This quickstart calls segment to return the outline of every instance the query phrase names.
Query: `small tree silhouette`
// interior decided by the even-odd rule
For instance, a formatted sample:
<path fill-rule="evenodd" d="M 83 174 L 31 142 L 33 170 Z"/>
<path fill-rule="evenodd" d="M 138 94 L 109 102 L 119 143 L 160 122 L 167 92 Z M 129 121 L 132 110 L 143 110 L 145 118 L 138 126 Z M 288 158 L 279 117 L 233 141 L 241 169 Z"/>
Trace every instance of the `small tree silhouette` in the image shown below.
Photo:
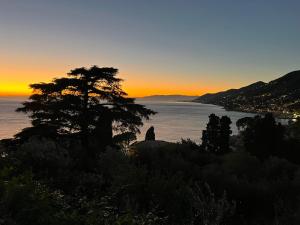
<path fill-rule="evenodd" d="M 148 141 L 154 141 L 155 139 L 155 135 L 154 128 L 152 125 L 147 131 L 145 136 L 145 140 Z"/>
<path fill-rule="evenodd" d="M 231 122 L 230 118 L 226 116 L 222 116 L 220 120 L 220 126 L 219 143 L 219 147 L 221 152 L 222 150 L 222 153 L 226 153 L 230 151 L 229 140 L 230 142 L 230 136 L 232 133 L 230 126 L 232 122 Z"/>
<path fill-rule="evenodd" d="M 230 137 L 230 136 L 232 132 L 230 128 L 231 121 L 229 117 L 225 116 L 224 116 L 220 119 L 219 117 L 212 113 L 209 117 L 209 121 L 207 125 L 206 130 L 203 130 L 202 135 L 202 147 L 205 151 L 212 152 L 220 154 L 223 154 L 230 151 L 229 143 Z"/>
<path fill-rule="evenodd" d="M 219 117 L 214 114 L 211 114 L 209 117 L 209 121 L 207 125 L 206 130 L 203 131 L 202 138 L 202 145 L 206 151 L 213 152 L 219 151 L 218 150 L 218 145 L 219 127 L 220 124 Z"/>
<path fill-rule="evenodd" d="M 237 121 L 237 125 L 243 128 L 241 132 L 246 150 L 252 154 L 263 160 L 267 158 L 272 155 L 281 156 L 282 149 L 284 149 L 284 138 L 285 130 L 283 126 L 279 123 L 277 123 L 275 119 L 271 113 L 267 113 L 264 117 L 258 116 L 251 118 L 247 118 L 241 119 Z"/>

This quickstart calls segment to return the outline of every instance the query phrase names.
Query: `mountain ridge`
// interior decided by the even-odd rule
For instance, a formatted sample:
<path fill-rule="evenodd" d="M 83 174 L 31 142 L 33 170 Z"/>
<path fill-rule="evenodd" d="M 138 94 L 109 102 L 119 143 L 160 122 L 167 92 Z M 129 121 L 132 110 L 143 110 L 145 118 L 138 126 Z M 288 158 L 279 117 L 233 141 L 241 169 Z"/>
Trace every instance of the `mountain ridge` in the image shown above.
<path fill-rule="evenodd" d="M 207 104 L 213 104 L 223 106 L 226 110 L 261 113 L 271 112 L 282 117 L 292 117 L 300 115 L 300 70 L 296 70 L 267 83 L 260 81 L 238 89 L 232 89 L 212 94 L 205 94 L 193 100 L 193 101 Z"/>

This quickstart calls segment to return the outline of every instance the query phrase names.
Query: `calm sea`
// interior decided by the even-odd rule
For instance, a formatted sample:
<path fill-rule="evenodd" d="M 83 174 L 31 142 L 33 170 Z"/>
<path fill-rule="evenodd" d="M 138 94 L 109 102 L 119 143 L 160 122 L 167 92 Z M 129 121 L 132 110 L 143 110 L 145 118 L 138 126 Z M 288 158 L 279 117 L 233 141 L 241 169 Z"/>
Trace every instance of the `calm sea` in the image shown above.
<path fill-rule="evenodd" d="M 183 102 L 171 102 L 147 101 L 137 100 L 137 103 L 144 104 L 149 108 L 157 112 L 149 121 L 145 121 L 144 127 L 141 129 L 141 133 L 138 138 L 139 140 L 143 139 L 146 131 L 150 126 L 154 126 L 157 139 L 176 142 L 184 138 L 184 139 L 189 138 L 199 143 L 202 131 L 206 126 L 208 120 L 208 116 L 212 113 L 220 116 L 225 115 L 229 116 L 233 122 L 232 127 L 233 132 L 237 134 L 237 129 L 234 123 L 239 119 L 246 116 L 254 116 L 252 114 L 237 112 L 231 112 L 225 111 L 222 107 L 211 105 L 197 103 Z M 25 98 L 3 97 L 0 100 L 0 139 L 13 137 L 12 136 L 26 126 L 30 126 L 30 122 L 27 116 L 22 113 L 15 112 L 15 109 L 21 105 Z"/>
<path fill-rule="evenodd" d="M 16 108 L 20 107 L 22 102 L 26 100 L 26 98 L 16 97 L 0 97 L 0 139 L 6 138 L 10 138 L 11 137 L 23 128 L 30 126 L 30 122 L 28 118 L 25 114 L 15 112 Z"/>

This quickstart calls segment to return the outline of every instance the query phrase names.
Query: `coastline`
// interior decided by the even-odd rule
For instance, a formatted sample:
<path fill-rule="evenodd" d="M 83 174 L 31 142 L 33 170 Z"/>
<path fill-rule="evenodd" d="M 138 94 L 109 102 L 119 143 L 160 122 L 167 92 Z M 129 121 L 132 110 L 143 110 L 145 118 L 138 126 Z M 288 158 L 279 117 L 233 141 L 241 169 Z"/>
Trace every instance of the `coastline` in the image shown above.
<path fill-rule="evenodd" d="M 240 108 L 232 108 L 221 105 L 209 103 L 205 103 L 198 101 L 193 101 L 191 102 L 203 104 L 213 105 L 221 107 L 225 110 L 229 112 L 237 112 L 250 113 L 259 115 L 263 115 L 267 113 L 272 113 L 277 119 L 290 120 L 295 119 L 295 117 L 293 113 L 285 113 L 273 111 L 269 110 L 270 111 L 258 110 L 244 110 Z"/>

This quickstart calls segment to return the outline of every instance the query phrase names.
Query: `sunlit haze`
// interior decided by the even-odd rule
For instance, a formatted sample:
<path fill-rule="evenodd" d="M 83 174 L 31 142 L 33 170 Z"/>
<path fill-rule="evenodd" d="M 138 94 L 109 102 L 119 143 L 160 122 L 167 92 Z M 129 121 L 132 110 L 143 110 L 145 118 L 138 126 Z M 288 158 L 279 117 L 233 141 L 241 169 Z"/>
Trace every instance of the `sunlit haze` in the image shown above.
<path fill-rule="evenodd" d="M 119 75 L 124 81 L 123 86 L 130 96 L 136 97 L 157 94 L 175 94 L 198 95 L 208 92 L 215 92 L 231 88 L 236 88 L 259 80 L 269 81 L 299 68 L 300 56 L 299 52 L 300 22 L 299 0 L 252 0 L 231 0 L 225 1 L 205 0 L 153 0 L 149 1 L 141 0 L 89 0 L 85 1 L 79 0 L 0 0 L 0 95 L 22 95 L 29 94 L 28 84 L 49 81 L 55 77 L 62 77 L 73 68 L 93 65 L 115 67 L 119 69 Z"/>

